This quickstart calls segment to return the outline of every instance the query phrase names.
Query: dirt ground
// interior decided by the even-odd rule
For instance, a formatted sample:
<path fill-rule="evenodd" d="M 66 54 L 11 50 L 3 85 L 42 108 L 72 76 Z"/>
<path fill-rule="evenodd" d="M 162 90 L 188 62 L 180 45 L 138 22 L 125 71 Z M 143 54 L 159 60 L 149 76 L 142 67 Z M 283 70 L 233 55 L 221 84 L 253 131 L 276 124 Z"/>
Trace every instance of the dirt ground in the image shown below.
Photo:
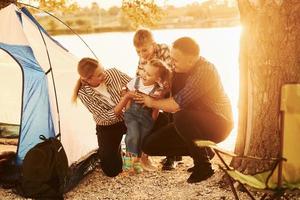
<path fill-rule="evenodd" d="M 111 178 L 104 176 L 100 168 L 97 168 L 83 179 L 79 184 L 79 185 L 65 195 L 65 200 L 83 200 L 122 199 L 140 200 L 144 199 L 181 200 L 194 200 L 198 199 L 202 200 L 227 200 L 234 199 L 233 195 L 229 187 L 222 179 L 223 174 L 219 168 L 218 169 L 216 158 L 213 160 L 214 166 L 213 166 L 216 172 L 212 177 L 205 181 L 195 184 L 188 184 L 186 181 L 189 176 L 187 170 L 192 164 L 192 160 L 188 157 L 184 157 L 182 162 L 174 171 L 161 171 L 161 166 L 159 162 L 163 157 L 151 157 L 157 167 L 157 171 L 153 172 L 143 172 L 142 174 L 131 176 L 122 174 L 114 178 Z M 12 193 L 12 191 L 3 189 L 0 188 L 0 200 L 25 199 Z M 240 199 L 245 200 L 249 199 L 245 193 L 239 192 Z M 291 200 L 300 200 L 300 195 L 288 197 Z"/>

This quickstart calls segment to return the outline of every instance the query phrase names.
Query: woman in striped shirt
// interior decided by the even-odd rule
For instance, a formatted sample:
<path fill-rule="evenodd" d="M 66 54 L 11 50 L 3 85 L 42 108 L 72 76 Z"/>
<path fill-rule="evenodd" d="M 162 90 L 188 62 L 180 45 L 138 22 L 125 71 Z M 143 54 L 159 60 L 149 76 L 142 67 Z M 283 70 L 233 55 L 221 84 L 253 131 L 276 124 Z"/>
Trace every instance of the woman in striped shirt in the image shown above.
<path fill-rule="evenodd" d="M 78 64 L 78 72 L 80 77 L 74 90 L 73 101 L 75 102 L 78 97 L 87 108 L 91 112 L 96 123 L 96 131 L 99 148 L 99 154 L 101 161 L 101 168 L 106 175 L 112 177 L 117 176 L 122 170 L 122 160 L 120 150 L 120 144 L 122 137 L 126 132 L 126 127 L 124 123 L 123 115 L 116 115 L 115 110 L 116 105 L 118 105 L 120 101 L 122 88 L 130 81 L 130 77 L 116 69 L 115 68 L 104 70 L 103 66 L 96 60 L 89 58 L 83 58 Z"/>

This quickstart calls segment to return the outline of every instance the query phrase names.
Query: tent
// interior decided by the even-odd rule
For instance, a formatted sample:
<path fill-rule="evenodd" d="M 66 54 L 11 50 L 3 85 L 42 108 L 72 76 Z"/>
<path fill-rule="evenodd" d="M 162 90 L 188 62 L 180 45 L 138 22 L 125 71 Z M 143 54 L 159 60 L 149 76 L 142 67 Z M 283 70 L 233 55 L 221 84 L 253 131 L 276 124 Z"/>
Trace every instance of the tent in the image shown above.
<path fill-rule="evenodd" d="M 25 7 L 19 9 L 16 5 L 12 4 L 0 10 L 0 107 L 0 122 L 4 124 L 18 125 L 19 137 L 16 150 L 16 161 L 17 165 L 21 166 L 26 153 L 34 146 L 41 141 L 38 136 L 42 134 L 48 138 L 61 133 L 61 141 L 65 149 L 70 167 L 81 165 L 89 158 L 94 155 L 98 147 L 95 132 L 95 124 L 92 117 L 84 107 L 78 101 L 78 105 L 72 105 L 71 100 L 72 92 L 78 77 L 76 68 L 78 59 L 46 32 Z M 92 164 L 89 159 L 88 164 Z M 90 168 L 86 164 L 85 168 Z"/>

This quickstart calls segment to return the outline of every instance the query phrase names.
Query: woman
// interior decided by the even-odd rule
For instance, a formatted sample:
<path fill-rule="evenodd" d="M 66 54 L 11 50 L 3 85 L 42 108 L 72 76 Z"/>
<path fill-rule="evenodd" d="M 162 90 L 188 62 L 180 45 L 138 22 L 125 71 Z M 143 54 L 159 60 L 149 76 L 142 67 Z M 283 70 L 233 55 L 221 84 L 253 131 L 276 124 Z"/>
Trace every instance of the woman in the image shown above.
<path fill-rule="evenodd" d="M 127 75 L 114 68 L 106 70 L 103 67 L 98 61 L 90 58 L 82 58 L 78 64 L 78 72 L 80 77 L 74 90 L 73 98 L 73 102 L 76 102 L 77 96 L 87 108 L 91 112 L 96 123 L 96 127 L 99 150 L 99 154 L 101 161 L 101 168 L 106 175 L 112 177 L 117 176 L 122 170 L 122 160 L 120 150 L 120 144 L 123 134 L 126 133 L 126 126 L 125 126 L 122 114 L 116 115 L 115 109 L 116 105 L 120 102 L 122 87 L 126 86 L 130 79 Z"/>

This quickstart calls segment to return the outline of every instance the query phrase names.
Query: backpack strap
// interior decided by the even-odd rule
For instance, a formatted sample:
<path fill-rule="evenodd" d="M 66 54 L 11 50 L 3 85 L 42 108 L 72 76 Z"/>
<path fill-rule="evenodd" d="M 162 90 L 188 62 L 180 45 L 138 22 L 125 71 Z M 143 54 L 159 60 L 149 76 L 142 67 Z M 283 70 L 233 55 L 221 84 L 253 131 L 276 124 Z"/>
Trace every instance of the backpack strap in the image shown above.
<path fill-rule="evenodd" d="M 39 138 L 43 141 L 45 141 L 51 139 L 51 137 L 47 139 L 44 135 L 40 135 Z M 53 138 L 60 140 L 61 140 L 61 134 L 60 133 L 58 134 Z"/>
<path fill-rule="evenodd" d="M 63 194 L 68 181 L 68 162 L 66 154 L 62 144 L 58 138 L 60 138 L 61 134 L 59 134 L 54 137 L 56 138 L 49 138 L 50 141 L 53 149 L 53 151 L 55 151 L 54 155 L 55 165 L 55 170 L 59 179 L 59 184 L 60 184 L 59 188 L 59 192 L 62 194 Z M 65 160 L 66 160 L 66 162 L 62 162 Z M 67 166 L 64 166 L 65 165 Z"/>
<path fill-rule="evenodd" d="M 60 141 L 61 137 L 61 135 L 60 133 L 55 136 L 56 137 L 51 137 L 47 139 L 44 135 L 40 135 L 39 138 L 44 141 L 49 141 L 51 145 L 52 150 L 55 152 L 54 155 L 54 159 L 55 165 L 54 167 L 57 175 L 59 179 L 59 185 L 60 183 L 59 190 L 60 194 L 63 194 L 68 181 L 68 174 L 67 170 L 68 166 L 68 162 L 66 154 L 62 144 Z M 60 163 L 63 161 L 60 159 L 66 160 L 66 165 L 67 166 L 63 166 L 65 163 Z M 64 170 L 62 172 L 62 168 L 66 170 Z M 60 156 L 57 155 L 60 154 Z"/>
<path fill-rule="evenodd" d="M 40 135 L 39 137 L 42 141 L 46 141 L 47 139 L 44 135 Z"/>

